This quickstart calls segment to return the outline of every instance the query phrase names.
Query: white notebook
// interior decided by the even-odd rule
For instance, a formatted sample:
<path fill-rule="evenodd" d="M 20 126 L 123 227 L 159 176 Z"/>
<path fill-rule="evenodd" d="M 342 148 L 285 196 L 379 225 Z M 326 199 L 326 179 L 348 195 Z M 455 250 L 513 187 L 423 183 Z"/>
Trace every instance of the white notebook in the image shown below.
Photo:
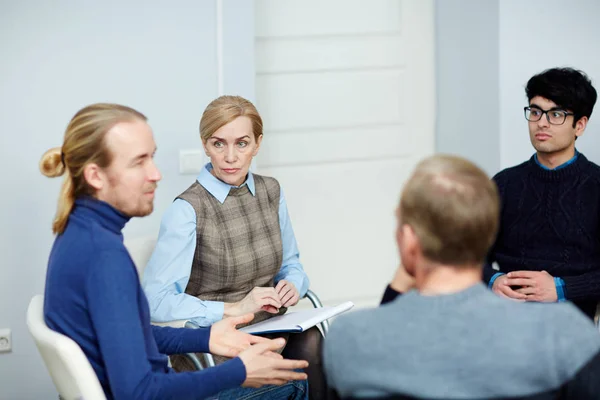
<path fill-rule="evenodd" d="M 252 334 L 259 334 L 281 332 L 292 332 L 299 333 L 305 331 L 310 328 L 325 320 L 347 311 L 351 309 L 354 305 L 350 300 L 339 305 L 332 307 L 326 307 L 294 312 L 290 312 L 283 315 L 274 317 L 256 324 L 242 328 L 239 330 Z"/>

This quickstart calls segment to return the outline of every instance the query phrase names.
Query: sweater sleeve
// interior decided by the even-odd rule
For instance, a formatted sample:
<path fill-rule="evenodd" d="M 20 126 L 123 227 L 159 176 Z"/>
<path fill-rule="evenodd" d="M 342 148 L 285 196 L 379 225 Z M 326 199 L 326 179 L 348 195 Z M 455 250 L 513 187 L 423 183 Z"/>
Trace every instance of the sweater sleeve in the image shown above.
<path fill-rule="evenodd" d="M 500 271 L 495 270 L 490 263 L 486 262 L 483 267 L 483 280 L 487 286 L 490 286 L 490 283 L 499 272 Z"/>
<path fill-rule="evenodd" d="M 564 283 L 563 289 L 565 298 L 570 301 L 591 300 L 600 300 L 600 261 L 594 258 L 592 263 L 588 265 L 581 265 L 581 267 L 590 272 L 574 276 L 556 276 L 562 279 Z M 596 176 L 594 187 L 600 187 L 600 177 Z M 594 237 L 597 243 L 597 234 L 593 234 L 592 237 Z"/>
<path fill-rule="evenodd" d="M 596 270 L 588 273 L 576 276 L 563 276 L 559 277 L 565 282 L 564 290 L 566 299 L 571 301 L 586 300 L 597 298 L 600 298 L 600 265 L 595 265 Z"/>
<path fill-rule="evenodd" d="M 159 352 L 169 355 L 174 354 L 178 354 L 194 352 L 209 352 L 210 328 L 188 329 L 181 328 L 161 327 L 152 325 L 152 329 L 154 337 L 158 346 Z"/>
<path fill-rule="evenodd" d="M 496 260 L 495 251 L 497 243 L 498 238 L 502 229 L 502 208 L 503 198 L 505 183 L 503 178 L 501 174 L 496 174 L 492 180 L 496 185 L 498 192 L 500 200 L 500 216 L 497 237 L 489 251 L 487 256 L 486 261 L 483 266 L 483 281 L 488 287 L 493 278 L 499 271 L 494 269 L 492 265 Z"/>
<path fill-rule="evenodd" d="M 241 385 L 245 379 L 245 368 L 239 357 L 215 367 L 196 372 L 174 373 L 170 370 L 154 371 L 150 363 L 148 351 L 154 344 L 147 341 L 155 339 L 151 332 L 150 325 L 146 326 L 141 317 L 142 313 L 139 308 L 138 295 L 142 294 L 135 268 L 124 249 L 112 251 L 103 251 L 95 258 L 95 262 L 90 266 L 86 286 L 87 301 L 91 320 L 96 334 L 112 396 L 116 399 L 167 399 L 184 398 L 201 399 L 223 390 Z M 183 344 L 184 339 L 169 339 L 170 330 L 159 333 L 161 345 L 167 348 L 186 348 L 190 343 Z"/>

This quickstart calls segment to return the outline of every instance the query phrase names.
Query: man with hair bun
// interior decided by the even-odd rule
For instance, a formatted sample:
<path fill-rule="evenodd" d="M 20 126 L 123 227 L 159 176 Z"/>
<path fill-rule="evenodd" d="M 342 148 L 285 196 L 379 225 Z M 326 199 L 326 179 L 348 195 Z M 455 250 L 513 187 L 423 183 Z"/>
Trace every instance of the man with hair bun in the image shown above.
<path fill-rule="evenodd" d="M 81 347 L 95 371 L 108 399 L 204 399 L 208 397 L 223 399 L 305 399 L 307 394 L 306 374 L 295 370 L 308 366 L 304 360 L 284 360 L 276 351 L 286 343 L 281 339 L 268 340 L 238 331 L 234 327 L 252 320 L 252 313 L 222 320 L 211 327 L 194 330 L 151 326 L 148 303 L 140 285 L 135 265 L 123 244 L 122 230 L 130 218 L 146 216 L 152 212 L 155 191 L 161 175 L 153 160 L 156 149 L 152 131 L 144 115 L 131 108 L 115 104 L 94 104 L 82 109 L 73 117 L 66 130 L 62 147 L 48 150 L 40 160 L 40 170 L 48 177 L 65 176 L 58 202 L 58 209 L 52 227 L 56 237 L 48 262 L 44 307 L 45 321 L 50 328 L 71 338 Z M 233 358 L 216 367 L 194 372 L 176 373 L 168 366 L 166 353 L 209 352 Z"/>

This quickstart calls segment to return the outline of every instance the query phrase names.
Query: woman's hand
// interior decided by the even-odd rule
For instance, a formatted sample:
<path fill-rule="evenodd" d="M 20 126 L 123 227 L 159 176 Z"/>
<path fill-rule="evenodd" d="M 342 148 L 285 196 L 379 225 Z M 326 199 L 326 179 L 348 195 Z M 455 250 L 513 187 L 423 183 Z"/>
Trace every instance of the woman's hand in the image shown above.
<path fill-rule="evenodd" d="M 249 313 L 255 313 L 262 310 L 274 314 L 276 314 L 282 306 L 279 296 L 274 288 L 264 287 L 254 287 L 241 301 L 234 303 L 225 303 L 224 308 L 224 316 L 226 317 L 243 315 Z"/>
<path fill-rule="evenodd" d="M 281 303 L 283 307 L 290 307 L 296 305 L 300 299 L 299 293 L 294 284 L 286 280 L 282 280 L 277 283 L 275 290 L 281 299 Z"/>

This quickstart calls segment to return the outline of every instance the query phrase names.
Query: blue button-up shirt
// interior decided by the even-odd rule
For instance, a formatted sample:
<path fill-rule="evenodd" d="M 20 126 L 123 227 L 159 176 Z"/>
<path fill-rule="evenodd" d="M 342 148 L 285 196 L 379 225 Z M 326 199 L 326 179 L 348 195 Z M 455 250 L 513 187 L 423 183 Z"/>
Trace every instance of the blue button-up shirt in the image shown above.
<path fill-rule="evenodd" d="M 561 169 L 570 165 L 577 160 L 579 153 L 576 149 L 575 151 L 575 155 L 569 160 L 553 169 L 547 167 L 540 163 L 538 159 L 537 154 L 534 155 L 534 159 L 537 165 L 541 168 L 545 170 L 552 171 L 556 171 Z M 557 295 L 557 301 L 562 302 L 566 301 L 565 288 L 565 283 L 563 279 L 559 277 L 554 277 L 554 281 L 556 289 Z M 505 273 L 498 272 L 491 277 L 489 284 L 489 288 L 493 288 L 492 287 L 495 281 L 498 277 Z"/>
<path fill-rule="evenodd" d="M 192 205 L 181 199 L 176 199 L 170 206 L 163 217 L 156 246 L 143 275 L 142 284 L 149 302 L 152 320 L 158 322 L 188 319 L 202 326 L 208 326 L 223 318 L 224 302 L 201 300 L 184 292 L 189 281 L 196 247 L 196 215 Z M 299 251 L 288 213 L 286 201 L 282 190 L 280 195 L 279 208 L 279 219 L 283 250 L 282 266 L 275 277 L 275 284 L 284 279 L 294 284 L 302 298 L 309 288 L 309 281 L 299 260 Z M 224 203 L 232 186 L 219 180 L 211 174 L 212 166 L 209 162 L 202 170 L 197 178 L 198 183 L 220 202 Z M 255 196 L 255 185 L 253 176 L 250 171 L 246 180 L 241 186 L 247 185 L 251 194 Z"/>

